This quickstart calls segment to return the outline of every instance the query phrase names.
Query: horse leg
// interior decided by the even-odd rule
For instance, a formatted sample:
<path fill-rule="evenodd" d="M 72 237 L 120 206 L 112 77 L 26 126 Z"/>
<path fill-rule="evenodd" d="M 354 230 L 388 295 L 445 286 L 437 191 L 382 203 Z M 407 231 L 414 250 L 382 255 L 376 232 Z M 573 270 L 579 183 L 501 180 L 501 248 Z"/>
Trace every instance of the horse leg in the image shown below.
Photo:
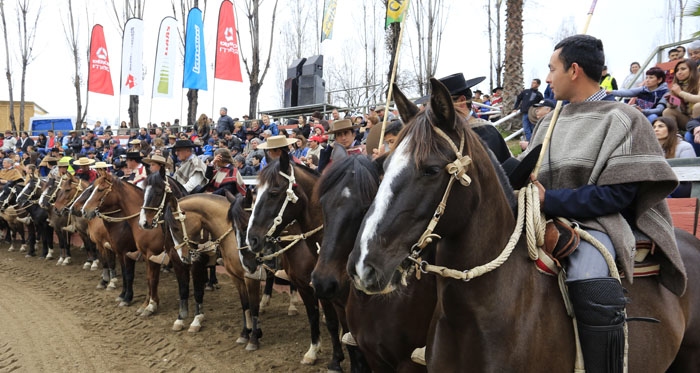
<path fill-rule="evenodd" d="M 188 317 L 189 309 L 188 311 L 189 288 L 190 281 L 189 266 L 178 260 L 171 260 L 172 266 L 178 283 L 179 301 L 179 309 L 177 318 L 173 324 L 172 329 L 174 331 L 180 331 L 185 328 L 184 319 Z"/>
<path fill-rule="evenodd" d="M 266 271 L 265 285 L 262 298 L 259 304 L 259 312 L 260 314 L 264 313 L 265 309 L 269 304 L 274 284 L 274 273 L 270 271 Z"/>
<path fill-rule="evenodd" d="M 133 288 L 134 276 L 135 262 L 126 256 L 122 254 L 121 262 L 123 266 L 122 267 L 122 271 L 123 289 L 122 294 L 117 299 L 120 307 L 129 306 L 133 300 Z"/>
<path fill-rule="evenodd" d="M 105 255 L 106 259 L 104 263 L 103 262 L 103 267 L 107 268 L 109 272 L 107 290 L 112 290 L 116 289 L 116 284 L 118 280 L 116 272 L 116 255 L 112 250 L 108 250 Z"/>
<path fill-rule="evenodd" d="M 35 255 L 36 239 L 36 227 L 34 223 L 26 224 L 28 233 L 28 242 L 25 241 L 23 236 L 22 244 L 19 251 L 22 252 L 26 252 L 29 248 L 28 256 L 32 256 Z M 28 248 L 27 243 L 29 246 Z"/>
<path fill-rule="evenodd" d="M 71 237 L 70 233 L 66 232 L 65 231 L 66 237 L 65 256 L 64 254 L 62 265 L 67 265 L 71 263 L 72 262 L 71 257 Z"/>
<path fill-rule="evenodd" d="M 205 285 L 207 282 L 207 271 L 208 267 L 206 265 L 209 260 L 208 255 L 201 255 L 200 258 L 192 263 L 191 268 L 195 305 L 195 316 L 193 321 L 188 330 L 188 332 L 199 332 L 201 329 L 201 324 L 204 319 L 204 315 L 202 311 Z"/>
<path fill-rule="evenodd" d="M 160 264 L 151 262 L 150 260 L 146 260 L 147 268 L 147 273 L 149 292 L 149 296 L 142 306 L 143 310 L 139 315 L 145 317 L 153 315 L 157 311 L 159 303 L 158 291 L 158 287 L 160 272 Z M 150 257 L 154 253 L 148 253 L 146 257 Z"/>
<path fill-rule="evenodd" d="M 344 360 L 344 356 L 339 336 L 339 320 L 335 308 L 331 302 L 327 300 L 320 300 L 326 319 L 326 327 L 329 332 L 333 350 L 332 359 L 327 366 L 328 372 L 341 372 L 342 370 L 340 363 Z"/>
<path fill-rule="evenodd" d="M 42 257 L 47 259 L 49 253 L 53 252 L 53 239 L 54 231 L 52 227 L 48 224 L 44 224 L 43 230 L 44 230 L 42 246 Z"/>
<path fill-rule="evenodd" d="M 305 354 L 301 362 L 302 364 L 309 365 L 313 365 L 318 358 L 317 355 L 320 350 L 320 332 L 319 321 L 320 315 L 319 310 L 318 301 L 310 287 L 306 286 L 298 289 L 299 294 L 301 297 L 305 306 L 309 324 L 310 325 L 311 343 L 309 350 Z"/>

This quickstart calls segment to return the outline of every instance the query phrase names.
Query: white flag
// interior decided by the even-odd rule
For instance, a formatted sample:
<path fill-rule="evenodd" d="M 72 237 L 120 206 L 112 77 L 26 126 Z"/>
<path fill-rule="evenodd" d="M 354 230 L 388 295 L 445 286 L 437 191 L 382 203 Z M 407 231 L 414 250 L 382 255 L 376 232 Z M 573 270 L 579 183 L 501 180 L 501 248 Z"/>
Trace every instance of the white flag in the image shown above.
<path fill-rule="evenodd" d="M 122 48 L 121 87 L 120 91 L 122 95 L 143 95 L 143 69 L 142 65 L 143 45 L 143 20 L 136 18 L 132 18 L 127 21 L 124 31 Z"/>
<path fill-rule="evenodd" d="M 176 57 L 179 52 L 178 44 L 179 38 L 177 28 L 177 20 L 172 17 L 166 17 L 161 21 L 155 60 L 152 97 L 167 97 L 169 98 L 173 96 L 174 76 Z"/>

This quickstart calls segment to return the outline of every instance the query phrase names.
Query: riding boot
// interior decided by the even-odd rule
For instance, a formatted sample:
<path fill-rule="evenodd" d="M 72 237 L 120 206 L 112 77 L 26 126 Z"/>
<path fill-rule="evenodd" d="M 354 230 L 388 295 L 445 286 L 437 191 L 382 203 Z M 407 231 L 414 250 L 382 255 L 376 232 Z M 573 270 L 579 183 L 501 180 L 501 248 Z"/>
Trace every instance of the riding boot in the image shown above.
<path fill-rule="evenodd" d="M 158 255 L 153 255 L 149 257 L 149 260 L 154 263 L 161 264 L 161 266 L 166 266 L 170 263 L 170 259 L 169 257 L 165 251 L 164 251 Z"/>
<path fill-rule="evenodd" d="M 567 284 L 577 323 L 579 338 L 583 354 L 585 368 L 587 372 L 616 373 L 621 373 L 623 369 L 625 340 L 624 331 L 625 316 L 624 311 L 627 302 L 623 292 L 623 288 L 619 281 L 613 278 L 596 278 L 569 282 Z"/>
<path fill-rule="evenodd" d="M 136 262 L 140 261 L 142 259 L 142 255 L 140 251 L 136 250 L 138 251 L 135 251 L 127 252 L 125 255 L 129 258 Z"/>

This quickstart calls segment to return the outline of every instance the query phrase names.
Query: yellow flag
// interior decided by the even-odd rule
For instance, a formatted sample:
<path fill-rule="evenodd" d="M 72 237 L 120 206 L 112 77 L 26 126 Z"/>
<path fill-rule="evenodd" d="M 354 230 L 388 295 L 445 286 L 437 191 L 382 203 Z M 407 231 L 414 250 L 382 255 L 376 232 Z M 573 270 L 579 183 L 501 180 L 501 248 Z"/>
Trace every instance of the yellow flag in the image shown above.
<path fill-rule="evenodd" d="M 409 6 L 409 0 L 389 0 L 387 5 L 387 9 L 386 22 L 385 27 L 388 27 L 389 24 L 398 22 L 400 23 L 403 19 L 406 12 Z"/>

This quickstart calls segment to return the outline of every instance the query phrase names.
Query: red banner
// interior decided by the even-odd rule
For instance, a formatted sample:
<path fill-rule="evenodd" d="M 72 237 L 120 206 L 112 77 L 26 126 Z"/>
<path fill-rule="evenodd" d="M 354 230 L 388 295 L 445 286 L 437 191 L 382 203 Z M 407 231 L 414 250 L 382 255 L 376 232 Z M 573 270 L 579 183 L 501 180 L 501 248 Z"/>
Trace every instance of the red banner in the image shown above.
<path fill-rule="evenodd" d="M 88 82 L 88 91 L 110 95 L 114 94 L 109 64 L 109 59 L 102 26 L 97 24 L 93 27 L 91 37 L 90 48 Z"/>
<path fill-rule="evenodd" d="M 224 0 L 221 5 L 219 15 L 219 19 L 217 35 L 217 45 L 215 61 L 215 77 L 224 80 L 228 80 L 242 82 L 241 70 L 239 52 L 239 46 L 237 40 L 234 15 L 233 10 L 233 3 L 228 0 Z"/>

